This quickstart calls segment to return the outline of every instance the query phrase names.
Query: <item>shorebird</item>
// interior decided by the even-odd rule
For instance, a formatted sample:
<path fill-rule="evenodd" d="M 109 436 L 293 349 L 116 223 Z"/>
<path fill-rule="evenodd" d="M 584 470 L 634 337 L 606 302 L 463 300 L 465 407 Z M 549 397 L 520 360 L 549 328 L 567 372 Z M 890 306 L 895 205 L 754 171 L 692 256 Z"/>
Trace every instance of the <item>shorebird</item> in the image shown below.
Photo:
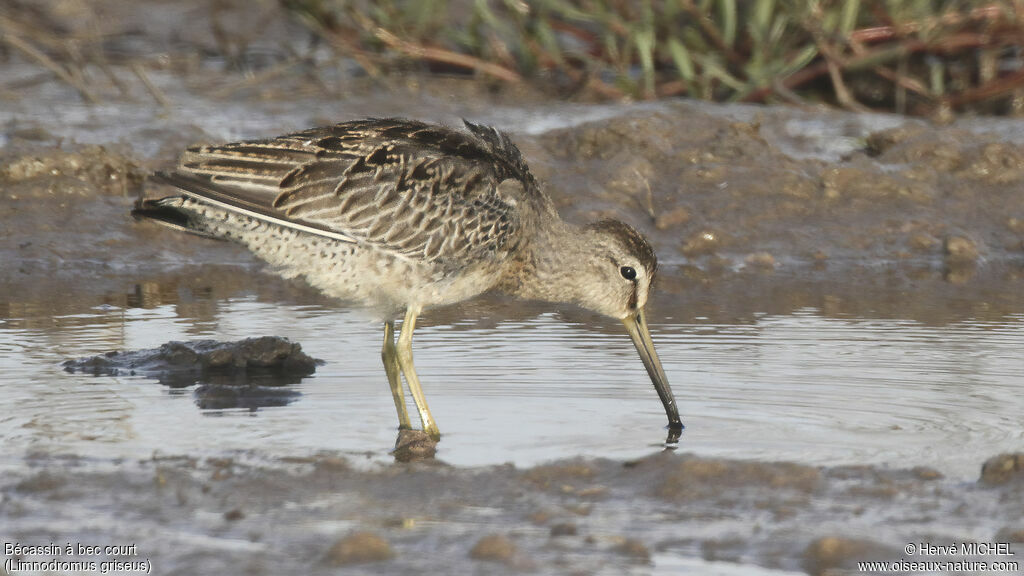
<path fill-rule="evenodd" d="M 644 311 L 657 270 L 656 254 L 643 236 L 623 222 L 605 219 L 583 227 L 562 221 L 550 197 L 541 189 L 510 137 L 492 128 L 464 121 L 468 132 L 405 119 L 368 119 L 321 127 L 269 139 L 188 148 L 173 171 L 155 173 L 153 180 L 177 188 L 177 195 L 139 201 L 132 214 L 200 235 L 240 242 L 287 277 L 302 277 L 325 294 L 376 309 L 384 318 L 383 363 L 402 429 L 411 429 L 401 378 L 403 374 L 426 433 L 438 440 L 440 431 L 430 412 L 413 363 L 412 339 L 418 315 L 427 307 L 455 303 L 494 289 L 519 298 L 577 305 L 622 320 L 667 412 L 670 442 L 682 428 L 676 403 L 650 335 Z M 395 318 L 405 312 L 396 342 Z"/>

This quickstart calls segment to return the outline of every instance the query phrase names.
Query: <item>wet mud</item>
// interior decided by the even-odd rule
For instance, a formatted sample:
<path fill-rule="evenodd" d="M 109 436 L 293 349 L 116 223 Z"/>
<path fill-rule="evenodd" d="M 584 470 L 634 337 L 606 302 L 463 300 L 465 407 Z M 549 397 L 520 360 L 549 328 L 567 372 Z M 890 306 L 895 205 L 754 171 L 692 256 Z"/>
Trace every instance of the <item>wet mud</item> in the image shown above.
<path fill-rule="evenodd" d="M 966 121 L 945 127 L 901 118 L 845 114 L 829 110 L 716 106 L 686 102 L 591 107 L 544 101 L 541 94 L 496 91 L 484 83 L 448 78 L 351 79 L 340 92 L 324 88 L 324 75 L 296 69 L 263 86 L 194 59 L 217 41 L 183 22 L 200 3 L 158 4 L 170 23 L 159 27 L 119 2 L 103 3 L 124 9 L 126 51 L 159 50 L 166 64 L 152 78 L 174 104 L 169 110 L 136 95 L 79 114 L 74 91 L 8 57 L 0 62 L 18 81 L 0 91 L 5 110 L 0 116 L 0 330 L 22 330 L 59 351 L 67 328 L 90 321 L 95 309 L 151 310 L 171 306 L 176 316 L 201 325 L 217 316 L 219 302 L 244 295 L 262 301 L 338 306 L 301 283 L 281 280 L 241 248 L 134 222 L 128 214 L 150 171 L 171 166 L 185 144 L 264 136 L 362 116 L 411 116 L 455 124 L 459 115 L 508 129 L 565 217 L 577 223 L 614 215 L 649 235 L 662 262 L 653 308 L 679 319 L 736 324 L 812 308 L 831 318 L 895 318 L 939 326 L 968 319 L 1003 320 L 1024 315 L 1024 126 L 995 128 Z M 444 464 L 443 447 L 409 434 L 399 437 L 389 465 L 326 452 L 268 459 L 256 444 L 246 451 L 202 454 L 145 454 L 113 461 L 41 448 L 10 451 L 2 459 L 0 538 L 23 543 L 134 544 L 160 573 L 293 573 L 416 574 L 438 566 L 451 573 L 574 573 L 579 574 L 728 573 L 728 566 L 822 574 L 866 560 L 900 560 L 909 542 L 1008 542 L 1024 562 L 1024 455 L 978 454 L 978 481 L 944 477 L 937 467 L 822 466 L 706 458 L 666 450 L 635 461 L 576 459 L 529 467 L 460 468 Z M 313 360 L 282 338 L 246 343 L 192 343 L 134 352 L 128 337 L 124 351 L 69 363 L 68 369 L 108 375 L 133 375 L 174 387 L 191 387 L 201 409 L 284 406 L 298 395 L 290 386 L 315 369 Z M 423 326 L 460 320 L 460 331 L 493 326 L 497 295 L 426 315 Z M 612 322 L 569 308 L 557 316 L 615 332 Z M 301 28 L 278 22 L 275 35 L 295 40 Z M 255 36 L 248 55 L 257 54 L 268 34 Z"/>
<path fill-rule="evenodd" d="M 234 342 L 203 340 L 188 342 L 170 342 L 156 349 L 109 352 L 86 358 L 65 360 L 61 365 L 69 373 L 84 373 L 96 376 L 138 376 L 156 381 L 171 388 L 187 388 L 193 386 L 197 405 L 204 409 L 257 408 L 285 405 L 299 397 L 298 391 L 282 387 L 297 383 L 315 372 L 318 361 L 303 352 L 300 344 L 290 342 L 286 338 L 266 336 Z"/>
<path fill-rule="evenodd" d="M 342 566 L 354 574 L 419 574 L 428 565 L 456 573 L 642 574 L 662 565 L 660 573 L 673 574 L 671 556 L 700 558 L 699 573 L 717 573 L 721 566 L 744 564 L 756 575 L 759 567 L 816 575 L 856 569 L 857 561 L 915 559 L 904 552 L 907 543 L 1002 542 L 1018 554 L 1024 549 L 1020 511 L 1024 505 L 1024 473 L 1018 470 L 998 483 L 951 481 L 932 469 L 886 470 L 860 466 L 825 468 L 789 464 L 728 461 L 667 452 L 634 461 L 572 460 L 520 470 L 510 465 L 462 471 L 439 462 L 362 467 L 324 453 L 267 463 L 254 452 L 202 459 L 175 455 L 96 465 L 78 459 L 28 455 L 25 469 L 3 480 L 5 523 L 13 529 L 4 536 L 29 544 L 71 539 L 89 542 L 132 542 L 161 574 L 200 567 L 226 573 L 271 574 L 286 571 L 328 575 Z M 53 529 L 86 513 L 91 520 L 73 532 Z M 981 518 L 998 529 L 987 531 L 974 528 Z"/>
<path fill-rule="evenodd" d="M 219 342 L 211 340 L 188 342 L 170 342 L 157 349 L 126 351 L 113 351 L 87 358 L 67 360 L 61 364 L 66 371 L 87 373 L 99 376 L 139 375 L 155 379 L 170 387 L 185 387 L 200 383 L 212 382 L 225 384 L 259 381 L 274 381 L 281 385 L 295 383 L 314 372 L 318 361 L 302 352 L 301 345 L 279 337 L 266 336 L 235 342 Z"/>
<path fill-rule="evenodd" d="M 771 115 L 742 122 L 695 112 L 685 103 L 660 109 L 542 135 L 537 155 L 554 160 L 540 165 L 541 176 L 557 194 L 560 209 L 582 220 L 625 212 L 659 242 L 662 259 L 708 270 L 736 271 L 743 268 L 764 271 L 810 267 L 878 266 L 881 262 L 904 266 L 925 265 L 951 273 L 985 262 L 1020 261 L 1024 254 L 1021 186 L 1024 147 L 957 129 L 929 126 L 915 122 L 867 134 L 862 145 L 834 161 L 795 157 L 785 152 L 762 125 Z"/>

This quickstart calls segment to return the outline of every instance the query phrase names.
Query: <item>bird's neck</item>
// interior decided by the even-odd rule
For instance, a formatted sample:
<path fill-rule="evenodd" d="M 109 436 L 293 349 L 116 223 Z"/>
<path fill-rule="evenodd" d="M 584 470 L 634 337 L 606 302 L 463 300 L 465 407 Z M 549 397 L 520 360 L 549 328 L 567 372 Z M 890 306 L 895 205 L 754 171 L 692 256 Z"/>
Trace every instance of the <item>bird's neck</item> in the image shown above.
<path fill-rule="evenodd" d="M 571 291 L 576 284 L 570 280 L 578 266 L 572 266 L 588 258 L 584 237 L 588 232 L 582 228 L 558 219 L 538 228 L 537 232 L 515 257 L 515 261 L 496 288 L 518 298 L 555 302 L 572 302 L 578 300 L 578 295 Z"/>

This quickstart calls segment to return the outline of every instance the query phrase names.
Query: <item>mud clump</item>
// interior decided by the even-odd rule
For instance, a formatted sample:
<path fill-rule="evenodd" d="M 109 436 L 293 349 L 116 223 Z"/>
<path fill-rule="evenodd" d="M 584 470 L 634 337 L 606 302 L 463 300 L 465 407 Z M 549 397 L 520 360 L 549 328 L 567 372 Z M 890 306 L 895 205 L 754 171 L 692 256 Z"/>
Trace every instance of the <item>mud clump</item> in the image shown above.
<path fill-rule="evenodd" d="M 689 222 L 691 216 L 689 211 L 684 207 L 680 206 L 657 215 L 654 220 L 654 226 L 659 230 L 666 230 L 679 227 Z"/>
<path fill-rule="evenodd" d="M 1020 529 L 1004 528 L 996 534 L 995 541 L 997 542 L 1024 543 L 1024 528 Z"/>
<path fill-rule="evenodd" d="M 940 241 L 932 235 L 925 232 L 912 235 L 908 242 L 908 243 L 912 251 L 924 254 L 929 254 L 936 251 L 940 243 Z"/>
<path fill-rule="evenodd" d="M 498 534 L 491 534 L 483 537 L 476 543 L 470 551 L 469 555 L 472 559 L 499 563 L 512 566 L 516 561 L 518 550 L 514 543 L 506 536 Z"/>
<path fill-rule="evenodd" d="M 813 576 L 831 574 L 838 570 L 856 570 L 858 562 L 865 561 L 895 559 L 901 557 L 900 551 L 869 540 L 856 539 L 831 536 L 812 541 L 805 550 L 803 560 L 803 567 L 805 571 Z"/>
<path fill-rule="evenodd" d="M 951 264 L 969 264 L 977 261 L 979 257 L 979 250 L 975 242 L 965 237 L 959 236 L 950 236 L 945 239 L 944 246 L 944 251 L 947 262 Z"/>
<path fill-rule="evenodd" d="M 224 519 L 229 522 L 236 522 L 241 520 L 245 518 L 245 513 L 241 509 L 237 508 L 233 508 L 223 514 Z"/>
<path fill-rule="evenodd" d="M 22 481 L 15 485 L 15 489 L 24 492 L 47 492 L 56 491 L 67 486 L 67 478 L 47 471 L 43 471 Z"/>
<path fill-rule="evenodd" d="M 690 258 L 712 254 L 720 247 L 722 238 L 720 234 L 710 230 L 702 230 L 690 235 L 684 240 L 680 251 L 686 256 Z"/>
<path fill-rule="evenodd" d="M 203 340 L 192 342 L 170 341 L 159 348 L 125 352 L 115 351 L 87 358 L 66 361 L 61 364 L 68 371 L 117 376 L 124 375 L 153 375 L 161 377 L 187 376 L 200 377 L 205 374 L 217 372 L 244 376 L 247 372 L 260 370 L 275 371 L 283 375 L 307 376 L 315 372 L 318 361 L 303 352 L 300 344 L 291 342 L 283 337 L 265 336 L 233 342 L 221 342 L 213 340 Z"/>
<path fill-rule="evenodd" d="M 625 538 L 622 542 L 615 546 L 615 551 L 619 554 L 639 563 L 649 564 L 651 560 L 649 548 L 644 543 L 636 539 L 630 538 Z"/>
<path fill-rule="evenodd" d="M 752 253 L 747 255 L 744 261 L 746 265 L 752 268 L 764 270 L 770 270 L 776 268 L 776 259 L 769 253 L 764 251 Z"/>
<path fill-rule="evenodd" d="M 1024 153 L 1018 146 L 1002 142 L 992 142 L 976 146 L 971 152 L 969 158 L 970 162 L 964 169 L 961 175 L 967 178 L 979 180 L 996 184 L 1010 184 L 1018 182 L 1024 177 Z"/>
<path fill-rule="evenodd" d="M 541 465 L 527 471 L 523 474 L 523 479 L 543 489 L 557 488 L 565 485 L 570 482 L 588 481 L 594 477 L 596 473 L 595 469 L 590 464 L 583 462 L 568 462 L 559 464 Z"/>
<path fill-rule="evenodd" d="M 971 134 L 956 129 L 937 133 L 924 124 L 914 123 L 869 134 L 866 143 L 866 151 L 868 155 L 887 163 L 923 166 L 935 171 L 944 172 L 959 170 L 964 163 L 964 147 L 962 143 L 974 139 Z"/>
<path fill-rule="evenodd" d="M 89 195 L 97 193 L 108 195 L 135 195 L 140 191 L 145 178 L 145 171 L 137 165 L 135 160 L 124 155 L 109 151 L 105 147 L 93 145 L 73 151 L 55 150 L 13 158 L 0 159 L 0 181 L 10 200 L 50 193 Z"/>
<path fill-rule="evenodd" d="M 721 497 L 734 492 L 741 488 L 787 490 L 799 493 L 810 493 L 817 489 L 821 481 L 821 475 L 817 468 L 784 462 L 776 463 L 744 462 L 708 459 L 688 458 L 669 471 L 668 476 L 656 491 L 657 496 L 671 501 L 685 501 Z"/>
<path fill-rule="evenodd" d="M 299 392 L 280 388 L 285 385 L 298 383 L 302 378 L 314 373 L 319 361 L 302 352 L 301 345 L 280 337 L 266 336 L 232 342 L 205 340 L 190 342 L 170 342 L 158 348 L 134 351 L 114 351 L 87 358 L 67 360 L 61 364 L 70 373 L 85 373 L 100 376 L 141 376 L 155 379 L 164 385 L 179 389 L 200 383 L 195 392 L 198 406 L 205 409 L 246 408 L 286 405 L 297 397 Z"/>
<path fill-rule="evenodd" d="M 578 533 L 578 529 L 576 524 L 571 522 L 563 522 L 553 525 L 550 529 L 550 536 L 553 538 L 567 536 L 576 536 Z"/>
<path fill-rule="evenodd" d="M 980 482 L 989 485 L 999 485 L 1006 484 L 1012 481 L 1024 482 L 1024 453 L 1016 453 L 1012 454 L 1001 454 L 989 459 L 983 464 L 981 473 Z"/>
<path fill-rule="evenodd" d="M 388 541 L 375 534 L 367 532 L 356 532 L 340 539 L 334 543 L 324 556 L 324 563 L 336 566 L 385 561 L 394 557 Z"/>
<path fill-rule="evenodd" d="M 903 175 L 879 173 L 875 166 L 867 162 L 860 162 L 849 165 L 837 166 L 826 170 L 822 176 L 823 195 L 829 201 L 844 200 L 853 202 L 852 207 L 856 209 L 868 209 L 871 203 L 879 201 L 902 201 L 912 204 L 928 204 L 932 196 L 925 187 Z"/>

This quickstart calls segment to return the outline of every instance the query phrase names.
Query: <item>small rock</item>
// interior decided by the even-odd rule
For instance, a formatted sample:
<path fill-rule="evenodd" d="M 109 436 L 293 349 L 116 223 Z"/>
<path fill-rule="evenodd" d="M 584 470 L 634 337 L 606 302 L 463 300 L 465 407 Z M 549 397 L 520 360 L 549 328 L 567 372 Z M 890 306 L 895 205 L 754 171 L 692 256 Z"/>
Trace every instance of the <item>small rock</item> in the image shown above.
<path fill-rule="evenodd" d="M 327 563 L 337 566 L 361 563 L 375 562 L 387 560 L 393 557 L 389 543 L 381 537 L 369 532 L 356 532 L 338 540 L 327 552 L 324 559 Z"/>
<path fill-rule="evenodd" d="M 701 550 L 703 559 L 710 562 L 724 562 L 741 563 L 743 555 L 747 548 L 747 543 L 744 539 L 733 537 L 728 537 L 724 539 L 714 539 L 704 541 L 701 546 Z"/>
<path fill-rule="evenodd" d="M 854 570 L 858 561 L 897 559 L 902 557 L 900 551 L 872 541 L 833 536 L 818 539 L 809 544 L 804 553 L 803 568 L 809 575 L 816 576 L 836 573 L 840 570 Z"/>
<path fill-rule="evenodd" d="M 692 235 L 685 240 L 682 247 L 683 254 L 689 257 L 705 255 L 712 253 L 717 249 L 720 243 L 720 236 L 715 232 L 708 230 L 703 230 Z"/>
<path fill-rule="evenodd" d="M 515 545 L 507 536 L 496 534 L 492 534 L 482 537 L 473 547 L 469 553 L 470 558 L 476 560 L 480 560 L 500 563 L 510 565 L 514 562 L 517 550 Z"/>
<path fill-rule="evenodd" d="M 22 492 L 35 493 L 55 491 L 63 487 L 67 484 L 67 478 L 59 474 L 52 473 L 44 470 L 16 484 L 15 489 Z"/>
<path fill-rule="evenodd" d="M 944 248 L 947 261 L 953 263 L 964 263 L 975 262 L 979 256 L 979 251 L 977 245 L 969 239 L 961 236 L 950 236 L 945 239 Z"/>
<path fill-rule="evenodd" d="M 1000 485 L 1005 484 L 1015 479 L 1020 480 L 1024 480 L 1024 453 L 1017 453 L 1013 454 L 1003 454 L 990 458 L 983 464 L 981 474 L 980 481 L 985 484 L 994 485 Z"/>
<path fill-rule="evenodd" d="M 773 256 L 767 252 L 755 252 L 747 255 L 745 259 L 746 265 L 757 268 L 760 268 L 768 270 L 775 268 L 776 262 Z"/>
<path fill-rule="evenodd" d="M 588 504 L 577 503 L 579 504 L 567 504 L 563 505 L 564 511 L 575 514 L 579 516 L 589 516 L 592 512 L 594 506 Z"/>
<path fill-rule="evenodd" d="M 622 555 L 626 556 L 645 563 L 650 563 L 650 553 L 648 547 L 638 540 L 631 538 L 626 538 L 624 541 L 615 547 L 615 551 Z"/>
<path fill-rule="evenodd" d="M 201 340 L 189 342 L 169 342 L 156 349 L 129 351 L 114 351 L 87 358 L 67 360 L 61 364 L 67 372 L 109 376 L 139 375 L 154 378 L 171 387 L 187 387 L 197 383 L 224 385 L 247 386 L 258 381 L 266 385 L 285 385 L 299 382 L 304 377 L 313 374 L 320 362 L 304 353 L 300 345 L 282 337 L 264 336 L 232 342 L 222 342 L 214 340 Z"/>
<path fill-rule="evenodd" d="M 576 491 L 576 495 L 582 498 L 601 498 L 608 494 L 608 487 L 600 485 L 596 485 L 580 489 Z"/>
<path fill-rule="evenodd" d="M 1018 529 L 1013 529 L 1006 527 L 998 532 L 994 540 L 996 542 L 1024 543 L 1024 528 Z"/>
<path fill-rule="evenodd" d="M 690 219 L 690 213 L 686 208 L 680 206 L 656 216 L 654 223 L 655 227 L 659 230 L 664 230 L 676 227 L 687 223 Z"/>
<path fill-rule="evenodd" d="M 917 478 L 923 480 L 935 480 L 943 478 L 942 473 L 932 468 L 924 466 L 920 466 L 912 469 L 912 471 Z"/>
<path fill-rule="evenodd" d="M 528 517 L 529 521 L 538 526 L 546 524 L 551 518 L 551 513 L 544 510 L 531 513 Z"/>
<path fill-rule="evenodd" d="M 232 522 L 240 520 L 246 516 L 243 511 L 237 508 L 224 512 L 224 517 L 226 521 Z"/>
<path fill-rule="evenodd" d="M 939 243 L 938 239 L 931 235 L 926 233 L 918 233 L 909 238 L 909 244 L 911 249 L 916 252 L 923 253 L 927 253 L 937 249 Z"/>
<path fill-rule="evenodd" d="M 575 523 L 567 522 L 555 524 L 551 527 L 550 534 L 551 537 L 569 536 L 573 536 L 577 535 L 577 527 Z"/>
<path fill-rule="evenodd" d="M 867 154 L 872 157 L 876 157 L 897 145 L 902 143 L 914 136 L 920 133 L 922 129 L 916 126 L 912 126 L 906 127 L 902 126 L 900 127 L 882 130 L 869 134 L 865 140 Z"/>
<path fill-rule="evenodd" d="M 39 126 L 33 126 L 29 127 L 11 129 L 6 135 L 12 140 L 17 139 L 35 141 L 53 140 L 57 138 L 45 129 Z"/>

